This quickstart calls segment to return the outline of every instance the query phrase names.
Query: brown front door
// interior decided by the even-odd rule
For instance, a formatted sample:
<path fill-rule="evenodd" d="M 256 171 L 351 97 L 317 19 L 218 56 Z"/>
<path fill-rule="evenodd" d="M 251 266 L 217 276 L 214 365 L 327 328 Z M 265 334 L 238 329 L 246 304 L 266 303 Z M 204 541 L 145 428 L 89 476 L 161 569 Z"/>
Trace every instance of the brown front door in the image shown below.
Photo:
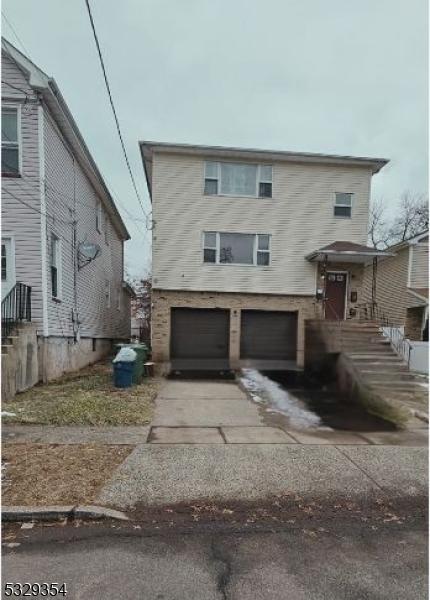
<path fill-rule="evenodd" d="M 326 277 L 325 312 L 325 319 L 340 320 L 344 319 L 345 309 L 346 282 L 347 278 L 347 273 L 326 272 Z"/>

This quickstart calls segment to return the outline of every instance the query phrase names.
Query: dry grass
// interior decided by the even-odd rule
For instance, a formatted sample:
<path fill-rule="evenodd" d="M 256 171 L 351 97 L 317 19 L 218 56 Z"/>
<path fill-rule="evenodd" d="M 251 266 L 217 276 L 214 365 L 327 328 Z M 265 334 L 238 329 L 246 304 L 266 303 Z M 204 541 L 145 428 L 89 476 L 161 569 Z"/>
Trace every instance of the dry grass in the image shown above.
<path fill-rule="evenodd" d="M 32 505 L 81 504 L 93 503 L 98 492 L 117 466 L 126 458 L 134 447 L 128 446 L 88 444 L 77 445 L 17 444 L 5 443 L 3 447 L 2 461 L 6 463 L 2 489 L 2 500 L 4 505 Z"/>
<path fill-rule="evenodd" d="M 153 378 L 145 378 L 142 384 L 125 389 L 117 389 L 112 384 L 112 364 L 98 363 L 73 374 L 69 374 L 59 379 L 44 385 L 39 385 L 15 397 L 11 402 L 3 403 L 2 410 L 11 413 L 15 413 L 15 416 L 3 416 L 3 422 L 8 423 L 66 425 L 143 425 L 151 422 L 154 400 L 161 381 Z"/>

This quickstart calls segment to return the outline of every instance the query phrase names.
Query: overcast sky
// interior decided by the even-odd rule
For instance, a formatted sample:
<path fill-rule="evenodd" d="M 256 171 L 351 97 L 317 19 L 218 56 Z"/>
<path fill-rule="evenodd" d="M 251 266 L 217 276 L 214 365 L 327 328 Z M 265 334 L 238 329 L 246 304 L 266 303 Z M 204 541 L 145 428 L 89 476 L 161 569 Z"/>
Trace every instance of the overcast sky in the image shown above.
<path fill-rule="evenodd" d="M 90 0 L 126 145 L 147 211 L 150 205 L 137 144 L 139 139 L 383 157 L 392 161 L 373 181 L 372 197 L 383 198 L 392 212 L 402 191 L 427 192 L 428 159 L 427 86 L 427 0 L 164 0 Z M 137 218 L 131 220 L 119 206 L 133 240 L 127 243 L 126 263 L 134 275 L 144 270 L 150 262 L 150 233 L 144 234 L 143 216 L 131 186 L 114 127 L 84 0 L 4 0 L 3 9 L 25 46 L 31 59 L 50 75 L 54 76 L 114 197 Z M 4 19 L 3 34 L 19 47 Z"/>

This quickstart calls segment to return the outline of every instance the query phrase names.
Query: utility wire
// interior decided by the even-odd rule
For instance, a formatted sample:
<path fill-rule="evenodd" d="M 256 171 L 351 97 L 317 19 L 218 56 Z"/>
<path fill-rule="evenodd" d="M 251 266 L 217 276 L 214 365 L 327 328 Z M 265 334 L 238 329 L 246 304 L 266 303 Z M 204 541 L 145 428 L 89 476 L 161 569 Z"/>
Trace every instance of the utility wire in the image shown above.
<path fill-rule="evenodd" d="M 112 96 L 101 49 L 96 30 L 95 25 L 90 6 L 89 0 L 85 0 L 86 5 L 95 41 L 100 62 L 106 87 L 110 103 L 114 117 L 117 131 L 120 141 L 126 163 L 130 176 L 135 193 L 145 218 L 148 219 L 149 217 L 148 213 L 144 209 L 142 200 L 138 191 L 137 187 L 124 142 L 118 118 Z"/>
<path fill-rule="evenodd" d="M 71 225 L 75 222 L 71 221 L 67 221 L 61 218 L 42 211 L 23 200 L 10 191 L 9 189 L 3 188 L 3 190 L 9 195 L 19 202 L 35 212 L 36 212 L 45 217 L 54 220 L 52 221 L 57 221 L 67 225 Z"/>
<path fill-rule="evenodd" d="M 7 17 L 4 11 L 2 9 L 1 13 L 2 15 L 16 39 L 26 54 L 28 55 L 29 53 L 25 46 L 18 35 L 14 27 L 10 21 Z"/>
<path fill-rule="evenodd" d="M 88 208 L 95 209 L 95 205 L 92 205 L 84 202 L 60 190 L 48 182 L 46 178 L 42 180 L 45 186 L 50 189 L 57 194 Z M 137 223 L 145 222 L 146 225 L 147 220 L 141 219 L 129 212 L 127 208 L 117 199 L 116 201 L 137 227 L 142 234 L 143 232 L 139 227 Z M 19 178 L 27 182 L 31 185 L 36 186 L 35 182 L 21 173 Z M 7 141 L 16 143 L 8 137 L 4 131 L 2 131 L 2 136 Z M 59 199 L 58 200 L 68 207 L 68 204 L 63 200 Z M 3 161 L 7 166 L 11 167 L 12 166 L 7 164 L 3 157 Z"/>

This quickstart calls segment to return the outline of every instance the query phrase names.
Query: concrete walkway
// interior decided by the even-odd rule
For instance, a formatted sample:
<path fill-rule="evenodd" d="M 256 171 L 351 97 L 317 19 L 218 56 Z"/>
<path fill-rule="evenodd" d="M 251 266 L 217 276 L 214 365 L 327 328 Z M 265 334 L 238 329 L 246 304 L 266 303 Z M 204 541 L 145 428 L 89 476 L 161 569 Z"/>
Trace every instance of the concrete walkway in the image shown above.
<path fill-rule="evenodd" d="M 209 445 L 236 444 L 341 445 L 357 446 L 368 445 L 385 445 L 419 447 L 428 445 L 428 424 L 415 418 L 411 429 L 404 431 L 387 431 L 355 432 L 317 428 L 299 429 L 269 426 L 265 421 L 265 409 L 251 401 L 235 382 L 205 381 L 189 381 L 167 380 L 156 397 L 154 418 L 150 426 L 113 426 L 109 427 L 21 425 L 4 425 L 2 429 L 4 441 L 16 443 L 44 443 L 67 444 L 95 443 L 136 445 L 148 443 L 156 445 L 188 444 Z"/>
<path fill-rule="evenodd" d="M 427 449 L 380 446 L 321 446 L 292 444 L 182 445 L 146 445 L 138 445 L 103 488 L 96 502 L 103 505 L 109 504 L 116 507 L 125 508 L 138 504 L 157 505 L 206 499 L 215 500 L 260 500 L 279 494 L 294 494 L 318 497 L 323 495 L 389 497 L 408 496 L 427 493 L 427 478 L 428 474 Z"/>
<path fill-rule="evenodd" d="M 311 428 L 303 430 L 269 427 L 264 420 L 264 409 L 251 401 L 235 382 L 203 381 L 176 381 L 167 381 L 157 395 L 155 413 L 148 442 L 152 444 L 300 444 L 323 445 L 389 445 L 426 446 L 428 442 L 428 431 L 427 424 L 416 419 L 415 428 L 404 432 L 356 432 Z"/>

